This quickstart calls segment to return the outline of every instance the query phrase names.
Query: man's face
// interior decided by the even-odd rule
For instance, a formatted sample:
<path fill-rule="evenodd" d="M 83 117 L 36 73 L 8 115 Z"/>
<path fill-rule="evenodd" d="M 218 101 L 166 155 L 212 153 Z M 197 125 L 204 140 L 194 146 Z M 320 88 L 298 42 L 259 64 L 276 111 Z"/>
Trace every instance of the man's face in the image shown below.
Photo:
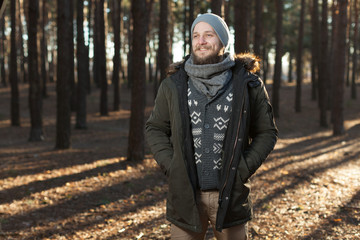
<path fill-rule="evenodd" d="M 212 64 L 220 62 L 222 60 L 224 49 L 220 40 L 213 28 L 208 23 L 204 22 L 199 22 L 194 28 L 193 32 L 192 45 L 192 52 L 194 64 Z"/>

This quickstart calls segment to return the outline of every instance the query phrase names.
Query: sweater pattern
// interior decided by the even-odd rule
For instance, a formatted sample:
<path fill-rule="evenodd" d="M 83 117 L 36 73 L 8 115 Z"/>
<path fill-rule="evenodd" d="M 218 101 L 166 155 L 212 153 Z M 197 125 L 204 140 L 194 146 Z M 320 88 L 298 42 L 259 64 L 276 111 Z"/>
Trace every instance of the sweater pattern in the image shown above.
<path fill-rule="evenodd" d="M 194 153 L 194 157 L 196 165 L 199 185 L 201 190 L 205 190 L 218 189 L 219 183 L 219 175 L 222 168 L 222 162 L 223 142 L 225 137 L 225 133 L 231 116 L 233 95 L 231 82 L 218 92 L 214 97 L 210 99 L 202 93 L 197 90 L 190 80 L 188 83 L 188 104 L 192 130 Z"/>

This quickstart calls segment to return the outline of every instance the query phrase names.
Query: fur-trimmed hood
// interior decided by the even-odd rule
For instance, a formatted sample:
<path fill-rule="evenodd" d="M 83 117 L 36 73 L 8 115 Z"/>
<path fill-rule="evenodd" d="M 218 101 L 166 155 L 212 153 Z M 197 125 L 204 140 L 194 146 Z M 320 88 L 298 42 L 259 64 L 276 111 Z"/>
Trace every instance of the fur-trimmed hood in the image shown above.
<path fill-rule="evenodd" d="M 242 53 L 234 55 L 234 60 L 241 63 L 248 72 L 254 73 L 258 72 L 260 69 L 260 58 L 255 55 L 251 53 Z M 175 73 L 179 70 L 181 66 L 183 66 L 185 62 L 189 57 L 189 54 L 184 60 L 177 62 L 174 63 L 169 66 L 167 72 L 168 76 L 169 76 Z"/>

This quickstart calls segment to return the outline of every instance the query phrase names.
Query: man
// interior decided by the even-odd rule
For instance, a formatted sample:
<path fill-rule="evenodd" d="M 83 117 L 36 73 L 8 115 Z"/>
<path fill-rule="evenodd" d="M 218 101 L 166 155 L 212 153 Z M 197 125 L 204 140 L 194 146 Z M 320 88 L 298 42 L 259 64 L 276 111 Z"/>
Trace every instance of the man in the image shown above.
<path fill-rule="evenodd" d="M 257 59 L 250 54 L 240 55 L 234 57 L 225 51 L 229 43 L 229 33 L 228 26 L 219 16 L 207 13 L 196 18 L 191 27 L 192 49 L 191 55 L 182 62 L 173 66 L 169 77 L 162 82 L 159 88 L 154 108 L 146 124 L 146 137 L 155 159 L 168 177 L 169 189 L 167 200 L 167 218 L 171 223 L 171 239 L 204 239 L 210 221 L 217 239 L 247 239 L 246 223 L 251 219 L 252 209 L 249 193 L 249 178 L 259 167 L 273 149 L 277 139 L 277 130 L 273 118 L 272 110 L 266 90 L 260 78 L 251 72 L 259 71 Z"/>

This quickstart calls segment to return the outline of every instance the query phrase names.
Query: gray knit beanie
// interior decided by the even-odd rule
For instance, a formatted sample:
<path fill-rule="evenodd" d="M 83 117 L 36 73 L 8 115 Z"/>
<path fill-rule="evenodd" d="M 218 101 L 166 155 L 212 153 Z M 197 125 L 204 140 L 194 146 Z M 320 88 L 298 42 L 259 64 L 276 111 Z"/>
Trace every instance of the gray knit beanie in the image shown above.
<path fill-rule="evenodd" d="M 193 31 L 196 24 L 200 22 L 205 22 L 212 26 L 226 50 L 227 46 L 228 48 L 230 35 L 228 27 L 226 23 L 222 18 L 217 15 L 210 13 L 204 13 L 206 14 L 199 15 L 194 21 L 191 27 L 191 40 L 193 36 Z"/>

